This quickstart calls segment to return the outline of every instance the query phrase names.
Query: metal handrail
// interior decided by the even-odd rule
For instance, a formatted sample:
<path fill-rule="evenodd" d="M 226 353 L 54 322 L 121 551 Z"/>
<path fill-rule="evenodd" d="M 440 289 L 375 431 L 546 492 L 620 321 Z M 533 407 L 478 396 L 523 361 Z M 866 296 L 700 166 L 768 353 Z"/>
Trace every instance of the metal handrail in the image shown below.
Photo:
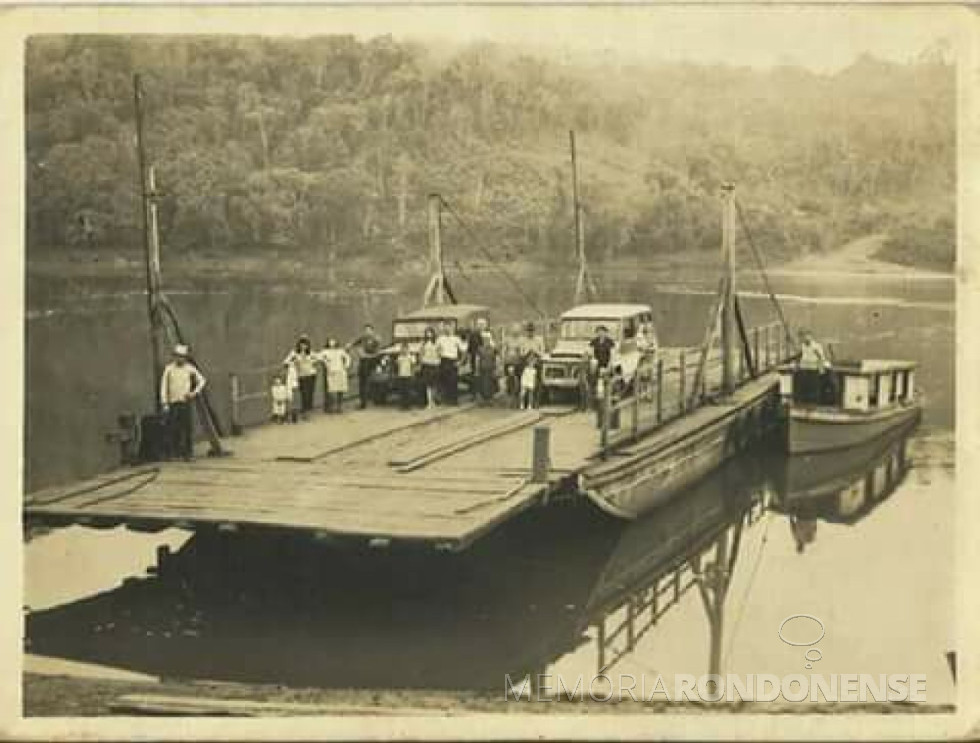
<path fill-rule="evenodd" d="M 605 372 L 600 375 L 603 385 L 598 421 L 600 432 L 600 456 L 605 457 L 612 447 L 625 441 L 632 441 L 701 406 L 716 389 L 713 385 L 709 388 L 706 372 L 701 375 L 701 389 L 693 401 L 687 388 L 689 372 L 701 366 L 701 348 L 682 346 L 675 360 L 665 364 L 663 356 L 644 356 L 637 369 L 633 395 L 619 399 L 613 399 L 613 378 Z M 737 372 L 739 384 L 750 378 L 749 367 L 754 367 L 757 375 L 771 370 L 780 364 L 791 351 L 779 331 L 779 323 L 774 322 L 752 328 L 749 334 L 749 342 L 754 363 L 750 366 L 745 358 L 745 348 L 740 348 Z M 706 350 L 705 368 L 716 369 L 721 362 L 719 344 L 713 344 Z M 664 390 L 675 385 L 678 392 L 678 403 L 670 412 L 665 409 Z M 623 426 L 616 420 L 622 417 L 623 411 L 628 412 L 629 426 Z M 611 432 L 615 420 L 617 433 Z"/>

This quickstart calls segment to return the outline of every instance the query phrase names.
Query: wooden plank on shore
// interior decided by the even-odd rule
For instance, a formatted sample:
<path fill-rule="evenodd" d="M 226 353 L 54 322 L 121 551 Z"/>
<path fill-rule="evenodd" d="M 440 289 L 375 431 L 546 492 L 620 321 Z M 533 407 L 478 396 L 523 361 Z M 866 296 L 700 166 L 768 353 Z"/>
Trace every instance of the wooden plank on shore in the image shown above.
<path fill-rule="evenodd" d="M 309 703 L 278 701 L 261 701 L 241 699 L 224 699 L 200 696 L 185 696 L 154 694 L 126 694 L 110 702 L 110 709 L 115 712 L 130 714 L 160 716 L 217 716 L 264 717 L 346 715 L 395 716 L 445 716 L 452 713 L 441 708 L 410 707 L 406 706 L 390 707 L 333 703 Z"/>

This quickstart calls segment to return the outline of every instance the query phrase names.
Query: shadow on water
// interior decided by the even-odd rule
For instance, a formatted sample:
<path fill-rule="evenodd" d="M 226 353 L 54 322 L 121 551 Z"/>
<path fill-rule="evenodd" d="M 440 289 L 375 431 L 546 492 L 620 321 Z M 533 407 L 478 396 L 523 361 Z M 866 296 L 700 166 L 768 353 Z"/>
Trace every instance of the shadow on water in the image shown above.
<path fill-rule="evenodd" d="M 128 581 L 114 590 L 30 615 L 26 623 L 31 653 L 114 666 L 165 677 L 271 683 L 315 687 L 499 689 L 506 673 L 515 678 L 537 673 L 588 642 L 598 645 L 600 668 L 616 663 L 688 589 L 702 592 L 707 613 L 724 611 L 724 584 L 736 569 L 741 534 L 771 508 L 805 524 L 812 542 L 817 518 L 857 523 L 898 486 L 909 466 L 903 433 L 852 457 L 797 461 L 772 454 L 778 449 L 770 441 L 736 459 L 650 516 L 630 524 L 611 521 L 583 503 L 560 504 L 528 513 L 457 555 L 414 552 L 344 551 L 297 536 L 198 534 L 172 557 L 164 574 Z"/>

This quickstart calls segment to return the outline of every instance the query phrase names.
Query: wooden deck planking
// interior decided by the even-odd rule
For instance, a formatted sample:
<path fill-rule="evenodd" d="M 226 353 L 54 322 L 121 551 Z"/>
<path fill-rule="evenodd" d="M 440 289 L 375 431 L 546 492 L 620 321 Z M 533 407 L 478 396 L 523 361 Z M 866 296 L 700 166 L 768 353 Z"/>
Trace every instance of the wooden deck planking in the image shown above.
<path fill-rule="evenodd" d="M 128 504 L 153 502 L 192 506 L 203 503 L 213 508 L 236 505 L 264 506 L 268 503 L 282 509 L 341 507 L 364 511 L 376 510 L 382 506 L 393 507 L 397 510 L 423 510 L 429 507 L 443 511 L 450 510 L 458 504 L 470 506 L 483 500 L 495 498 L 521 484 L 523 480 L 498 481 L 493 489 L 460 483 L 453 489 L 438 488 L 419 478 L 413 484 L 413 489 L 409 491 L 393 488 L 390 484 L 366 483 L 356 488 L 320 482 L 304 482 L 298 488 L 288 481 L 277 484 L 266 482 L 243 482 L 235 479 L 201 485 L 193 485 L 156 479 L 137 489 L 130 488 L 106 491 L 98 494 L 88 493 L 67 501 L 34 507 L 38 511 L 64 511 L 68 509 L 90 509 L 95 507 L 120 508 Z"/>
<path fill-rule="evenodd" d="M 415 499 L 401 506 L 410 505 L 411 510 L 390 508 L 380 502 L 373 508 L 332 507 L 328 502 L 313 508 L 306 505 L 294 509 L 289 502 L 265 500 L 259 504 L 241 504 L 226 502 L 217 505 L 206 501 L 178 504 L 166 499 L 156 502 L 120 502 L 93 506 L 74 514 L 85 517 L 175 523 L 233 523 L 305 529 L 343 535 L 450 541 L 466 541 L 481 533 L 512 511 L 521 510 L 531 505 L 540 490 L 539 485 L 535 488 L 518 487 L 512 492 L 501 492 L 497 498 L 477 501 L 467 506 L 448 511 L 444 508 L 419 510 L 420 502 Z M 57 513 L 61 510 L 53 506 L 48 513 Z"/>

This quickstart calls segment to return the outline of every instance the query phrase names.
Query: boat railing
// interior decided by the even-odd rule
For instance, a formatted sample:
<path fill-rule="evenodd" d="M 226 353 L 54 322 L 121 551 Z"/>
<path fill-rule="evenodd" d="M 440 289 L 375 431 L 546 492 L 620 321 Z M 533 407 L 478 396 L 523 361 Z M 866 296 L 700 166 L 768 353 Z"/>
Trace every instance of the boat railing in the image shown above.
<path fill-rule="evenodd" d="M 282 373 L 283 367 L 281 363 L 232 372 L 228 374 L 230 431 L 234 435 L 240 435 L 246 426 L 253 426 L 269 421 L 271 406 L 271 383 L 274 376 Z M 326 400 L 326 389 L 325 376 L 322 369 L 318 369 L 318 381 L 314 394 L 314 407 L 323 406 Z M 358 377 L 353 364 L 348 374 L 348 391 L 345 396 L 345 401 L 358 396 Z"/>
<path fill-rule="evenodd" d="M 617 399 L 610 379 L 604 378 L 599 403 L 600 455 L 605 456 L 612 448 L 630 443 L 705 404 L 720 388 L 721 349 L 717 343 L 709 346 L 702 374 L 698 377 L 697 371 L 702 364 L 702 349 L 695 347 L 680 348 L 674 353 L 651 354 L 642 359 L 635 375 L 632 393 Z M 734 375 L 739 384 L 775 368 L 791 355 L 792 351 L 777 321 L 749 329 L 747 336 L 750 357 L 746 355 L 744 345 L 739 348 Z M 700 378 L 700 390 L 689 389 Z"/>

